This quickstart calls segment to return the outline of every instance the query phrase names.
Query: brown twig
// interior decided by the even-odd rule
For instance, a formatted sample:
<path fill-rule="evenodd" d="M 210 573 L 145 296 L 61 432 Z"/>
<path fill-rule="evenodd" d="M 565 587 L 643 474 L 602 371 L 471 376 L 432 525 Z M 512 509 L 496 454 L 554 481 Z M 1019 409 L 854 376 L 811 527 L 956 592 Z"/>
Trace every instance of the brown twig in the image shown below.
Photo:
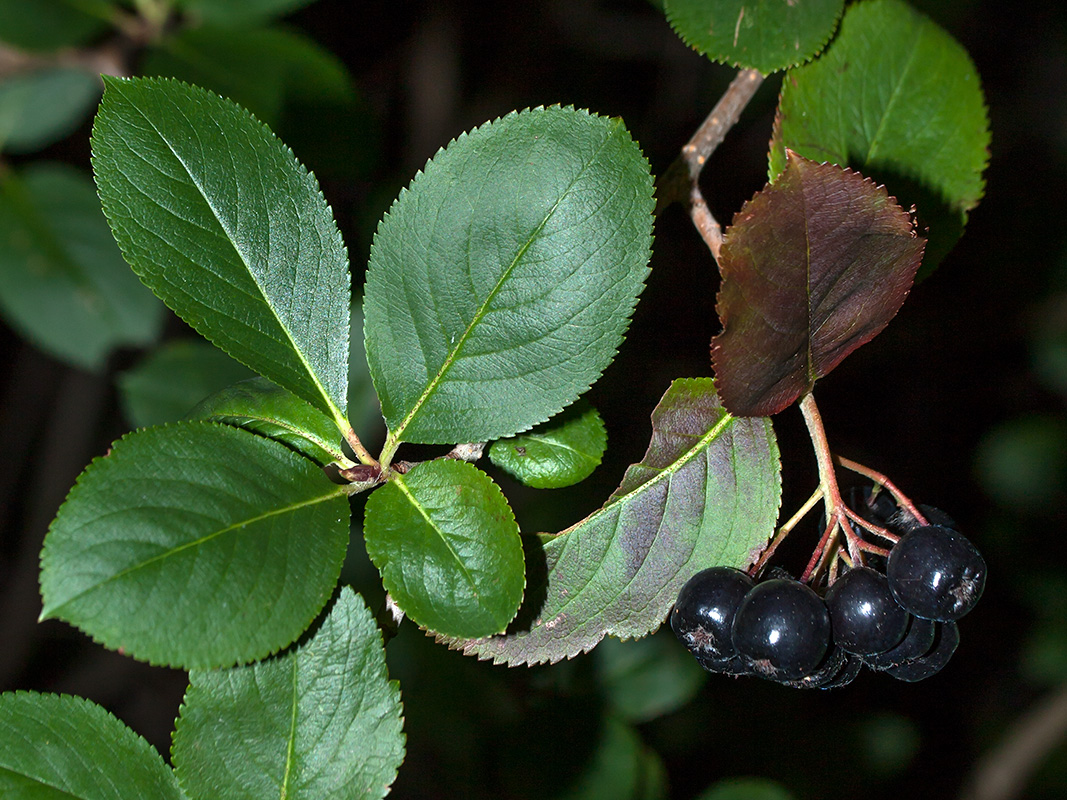
<path fill-rule="evenodd" d="M 694 224 L 717 262 L 722 243 L 721 225 L 716 221 L 703 197 L 699 184 L 700 173 L 712 153 L 721 143 L 726 134 L 737 122 L 741 113 L 763 81 L 763 75 L 756 70 L 745 69 L 739 72 L 698 130 L 683 148 L 679 157 L 665 173 L 661 188 L 658 211 L 673 203 L 686 201 Z"/>

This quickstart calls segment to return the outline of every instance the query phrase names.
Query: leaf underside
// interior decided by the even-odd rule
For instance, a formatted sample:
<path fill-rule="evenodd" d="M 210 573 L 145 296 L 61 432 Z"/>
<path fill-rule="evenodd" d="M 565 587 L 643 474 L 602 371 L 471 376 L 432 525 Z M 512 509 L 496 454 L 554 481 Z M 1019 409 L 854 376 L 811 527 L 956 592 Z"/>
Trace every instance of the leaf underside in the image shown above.
<path fill-rule="evenodd" d="M 316 180 L 266 127 L 238 106 L 204 90 L 171 80 L 105 78 L 106 91 L 92 131 L 93 163 L 104 211 L 125 257 L 144 282 L 192 327 L 238 360 L 316 406 L 343 428 L 347 393 L 350 286 L 346 250 Z"/>
<path fill-rule="evenodd" d="M 822 49 L 833 34 L 843 9 L 844 0 L 810 0 L 804 3 L 793 0 L 764 0 L 754 3 L 749 0 L 663 0 L 664 10 L 673 29 L 690 46 L 713 61 L 729 64 L 736 67 L 755 69 L 767 74 L 808 61 Z"/>
<path fill-rule="evenodd" d="M 223 797 L 252 800 L 275 797 L 293 800 L 376 800 L 386 795 L 404 755 L 400 694 L 396 681 L 389 682 L 381 634 L 361 598 L 345 586 L 325 620 L 309 641 L 294 650 L 251 665 L 211 671 L 193 671 L 174 734 L 173 759 L 178 780 L 190 798 Z"/>
<path fill-rule="evenodd" d="M 226 666 L 263 657 L 294 641 L 323 607 L 335 585 L 347 547 L 350 511 L 343 489 L 330 483 L 315 465 L 281 444 L 235 427 L 205 422 L 184 422 L 133 432 L 114 444 L 108 455 L 95 460 L 81 476 L 58 513 L 45 540 L 41 562 L 42 618 L 59 618 L 72 623 L 103 644 L 150 663 L 193 668 Z"/>
<path fill-rule="evenodd" d="M 372 493 L 365 506 L 364 532 L 368 556 L 381 572 L 383 585 L 406 615 L 426 629 L 457 638 L 502 632 L 515 615 L 523 596 L 525 573 L 522 546 L 514 516 L 501 490 L 486 474 L 471 464 L 449 458 L 418 463 L 407 474 L 399 475 Z"/>
<path fill-rule="evenodd" d="M 660 626 L 686 580 L 699 570 L 719 563 L 744 568 L 760 553 L 773 532 L 780 499 L 780 459 L 769 419 L 734 419 L 721 406 L 710 378 L 675 380 L 653 413 L 653 437 L 643 461 L 628 468 L 621 484 L 602 509 L 558 535 L 528 542 L 529 586 L 523 608 L 505 635 L 448 643 L 470 655 L 512 665 L 554 662 L 590 650 L 606 635 L 628 638 L 642 637 Z"/>
<path fill-rule="evenodd" d="M 745 204 L 725 233 L 720 261 L 723 279 L 716 307 L 725 330 L 712 340 L 712 354 L 719 391 L 727 408 L 739 416 L 770 416 L 786 408 L 857 348 L 876 336 L 896 314 L 911 288 L 926 241 L 915 234 L 912 220 L 881 187 L 858 174 L 830 164 L 817 164 L 790 153 L 783 175 Z"/>
<path fill-rule="evenodd" d="M 787 148 L 814 161 L 827 161 L 852 168 L 884 184 L 905 208 L 916 205 L 920 227 L 929 227 L 929 241 L 920 278 L 930 273 L 962 234 L 969 211 L 977 205 L 984 191 L 983 173 L 989 160 L 989 120 L 979 76 L 966 50 L 944 30 L 900 0 L 869 0 L 849 6 L 836 39 L 817 61 L 791 71 L 784 80 L 771 148 L 769 170 L 771 181 L 785 168 Z"/>
<path fill-rule="evenodd" d="M 652 181 L 647 162 L 621 121 L 553 106 L 513 113 L 463 135 L 435 156 L 401 194 L 379 226 L 371 253 L 364 303 L 366 346 L 370 369 L 392 440 L 431 443 L 486 442 L 528 429 L 569 405 L 592 384 L 613 358 L 647 275 L 652 225 Z"/>

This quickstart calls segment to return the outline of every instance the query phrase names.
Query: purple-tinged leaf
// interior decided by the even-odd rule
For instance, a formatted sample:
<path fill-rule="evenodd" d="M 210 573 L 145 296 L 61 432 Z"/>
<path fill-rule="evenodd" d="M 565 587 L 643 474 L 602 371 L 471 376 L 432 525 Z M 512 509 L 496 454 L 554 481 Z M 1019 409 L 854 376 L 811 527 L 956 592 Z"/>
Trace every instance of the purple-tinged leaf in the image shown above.
<path fill-rule="evenodd" d="M 875 337 L 898 311 L 910 289 L 922 257 L 925 241 L 915 233 L 913 220 L 884 189 L 855 172 L 829 164 L 817 164 L 788 151 L 786 168 L 778 179 L 745 204 L 725 233 L 720 262 L 723 280 L 716 307 L 725 330 L 711 341 L 718 390 L 726 407 L 737 416 L 769 416 L 785 409 L 858 347 Z"/>
<path fill-rule="evenodd" d="M 644 459 L 627 470 L 620 486 L 600 510 L 556 536 L 526 537 L 528 589 L 518 615 L 505 634 L 478 639 L 450 640 L 449 644 L 469 655 L 513 665 L 553 662 L 590 650 L 607 635 L 634 639 L 654 631 L 666 617 L 682 585 L 699 570 L 713 565 L 747 566 L 766 545 L 775 525 L 780 499 L 780 461 L 770 419 L 737 419 L 722 408 L 710 378 L 675 380 L 652 415 L 653 437 Z"/>

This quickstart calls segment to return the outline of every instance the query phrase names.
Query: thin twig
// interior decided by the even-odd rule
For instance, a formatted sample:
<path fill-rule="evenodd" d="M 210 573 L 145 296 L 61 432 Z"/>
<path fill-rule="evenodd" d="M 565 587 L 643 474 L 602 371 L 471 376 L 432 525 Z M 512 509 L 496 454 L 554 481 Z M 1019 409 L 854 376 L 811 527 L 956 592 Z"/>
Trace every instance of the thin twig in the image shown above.
<path fill-rule="evenodd" d="M 929 524 L 925 517 L 908 497 L 901 492 L 891 480 L 883 474 L 851 460 L 836 455 L 834 459 L 837 464 L 842 467 L 871 480 L 876 484 L 888 490 L 900 507 L 904 508 L 921 525 Z M 898 537 L 886 537 L 895 542 Z"/>
<path fill-rule="evenodd" d="M 721 144 L 726 134 L 737 122 L 741 113 L 763 81 L 763 75 L 756 70 L 741 70 L 691 139 L 683 148 L 679 157 L 664 174 L 659 197 L 659 211 L 674 202 L 686 202 L 694 224 L 718 263 L 722 240 L 721 227 L 711 213 L 699 187 L 701 171 L 714 150 Z"/>
<path fill-rule="evenodd" d="M 796 526 L 822 498 L 822 488 L 820 485 L 795 514 L 787 522 L 783 524 L 768 545 L 760 555 L 758 559 L 749 569 L 749 574 L 753 576 L 758 575 L 779 545 Z"/>

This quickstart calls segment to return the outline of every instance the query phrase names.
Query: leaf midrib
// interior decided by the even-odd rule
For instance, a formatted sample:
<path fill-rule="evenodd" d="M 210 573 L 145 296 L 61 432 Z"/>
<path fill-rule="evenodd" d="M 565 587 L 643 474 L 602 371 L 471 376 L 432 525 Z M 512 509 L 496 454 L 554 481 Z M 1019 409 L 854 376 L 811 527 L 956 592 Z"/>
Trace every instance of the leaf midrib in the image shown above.
<path fill-rule="evenodd" d="M 247 519 L 232 523 L 209 534 L 172 548 L 143 561 L 131 565 L 84 589 L 64 600 L 60 604 L 42 609 L 40 620 L 52 618 L 56 612 L 76 602 L 85 595 L 94 592 L 111 583 L 158 562 L 176 555 L 191 548 L 200 546 L 232 531 L 248 527 L 273 517 L 289 513 L 343 496 L 343 489 L 339 487 L 327 494 L 281 507 Z"/>
<path fill-rule="evenodd" d="M 191 183 L 201 196 L 223 233 L 226 240 L 231 246 L 257 289 L 263 302 L 283 333 L 317 391 L 325 401 L 336 423 L 344 430 L 347 425 L 344 412 L 335 404 L 320 381 L 316 372 L 308 362 L 303 351 L 297 344 L 289 328 L 281 319 L 256 276 L 242 251 L 203 187 L 183 158 L 155 123 L 137 104 L 124 95 L 130 105 L 152 129 L 167 148 L 188 176 Z M 196 129 L 192 122 L 178 106 L 172 102 L 174 110 L 183 117 L 195 132 Z"/>
<path fill-rule="evenodd" d="M 618 125 L 614 123 L 612 128 L 599 144 L 596 150 L 582 166 L 525 241 L 477 310 L 471 321 L 448 353 L 444 361 L 421 395 L 395 431 L 390 431 L 390 439 L 396 442 L 402 441 L 404 431 L 427 402 L 456 360 L 461 349 L 474 330 L 488 312 L 489 305 L 499 292 L 511 274 L 563 201 L 567 198 L 578 182 L 616 135 Z"/>

